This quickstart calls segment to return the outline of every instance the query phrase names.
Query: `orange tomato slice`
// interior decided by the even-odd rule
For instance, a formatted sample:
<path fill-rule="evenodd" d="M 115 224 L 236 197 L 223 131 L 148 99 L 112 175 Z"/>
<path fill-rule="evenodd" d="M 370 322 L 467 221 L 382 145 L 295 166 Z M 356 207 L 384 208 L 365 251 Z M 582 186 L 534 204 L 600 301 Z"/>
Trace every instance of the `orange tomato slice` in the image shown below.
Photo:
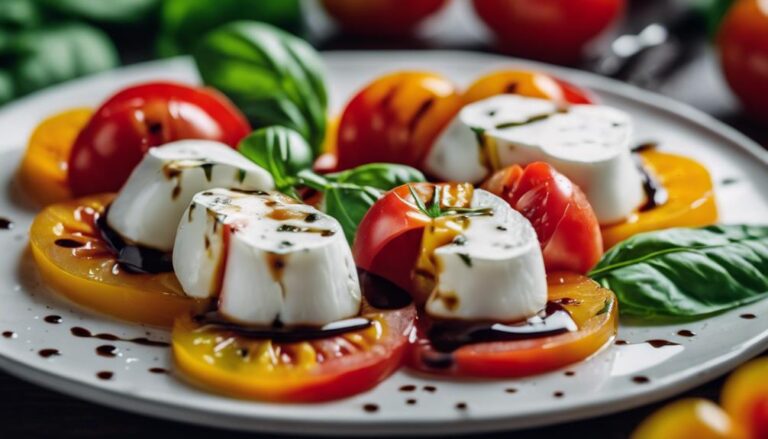
<path fill-rule="evenodd" d="M 634 213 L 627 221 L 613 225 L 602 227 L 604 245 L 606 249 L 625 239 L 638 233 L 674 227 L 696 227 L 714 224 L 717 220 L 717 210 L 712 182 L 707 169 L 693 159 L 673 154 L 650 150 L 640 153 L 641 158 L 652 174 L 656 176 L 668 193 L 667 203 L 646 211 Z"/>
<path fill-rule="evenodd" d="M 231 331 L 201 325 L 188 317 L 178 319 L 173 329 L 172 342 L 175 364 L 182 376 L 195 385 L 234 397 L 282 402 L 316 402 L 346 397 L 372 388 L 394 372 L 400 365 L 416 312 L 412 305 L 396 310 L 381 310 L 373 308 L 364 302 L 362 312 L 372 323 L 369 327 L 325 338 L 295 342 L 277 342 L 272 340 L 248 338 Z"/>
<path fill-rule="evenodd" d="M 171 326 L 177 316 L 205 309 L 206 302 L 186 297 L 173 273 L 149 274 L 132 274 L 121 269 L 93 223 L 112 199 L 113 195 L 97 195 L 55 204 L 46 208 L 37 215 L 30 230 L 30 248 L 44 281 L 57 293 L 85 307 L 125 320 L 161 326 Z"/>
<path fill-rule="evenodd" d="M 35 129 L 30 138 L 18 172 L 18 178 L 23 190 L 39 204 L 44 205 L 72 198 L 68 183 L 67 172 L 68 159 L 76 138 L 94 112 L 88 108 L 74 108 L 54 115 L 42 121 Z"/>
<path fill-rule="evenodd" d="M 761 358 L 752 361 L 736 370 L 727 380 L 722 390 L 721 401 L 724 409 L 741 425 L 748 431 L 751 438 L 768 438 L 768 358 Z"/>
<path fill-rule="evenodd" d="M 641 423 L 632 435 L 630 439 L 746 439 L 744 433 L 728 414 L 710 400 L 690 398 L 676 401 L 661 408 Z"/>

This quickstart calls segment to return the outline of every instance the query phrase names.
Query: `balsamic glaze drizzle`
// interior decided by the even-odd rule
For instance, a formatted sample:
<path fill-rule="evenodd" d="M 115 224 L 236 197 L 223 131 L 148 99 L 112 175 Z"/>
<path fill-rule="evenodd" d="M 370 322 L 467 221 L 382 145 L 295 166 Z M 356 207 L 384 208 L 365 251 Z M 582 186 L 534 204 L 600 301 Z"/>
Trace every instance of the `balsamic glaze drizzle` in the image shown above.
<path fill-rule="evenodd" d="M 109 207 L 106 208 L 103 214 L 99 215 L 95 224 L 99 231 L 102 239 L 106 242 L 111 251 L 116 255 L 116 260 L 120 267 L 124 269 L 128 272 L 142 274 L 155 274 L 173 271 L 171 253 L 158 250 L 143 246 L 129 244 L 113 229 L 109 225 L 106 219 L 109 211 Z"/>

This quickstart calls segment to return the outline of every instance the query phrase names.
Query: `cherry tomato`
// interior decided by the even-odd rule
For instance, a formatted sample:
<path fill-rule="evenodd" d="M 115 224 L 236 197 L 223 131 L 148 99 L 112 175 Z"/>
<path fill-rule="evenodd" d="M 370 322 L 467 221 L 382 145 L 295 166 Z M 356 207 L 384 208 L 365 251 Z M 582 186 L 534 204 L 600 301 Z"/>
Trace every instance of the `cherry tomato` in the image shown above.
<path fill-rule="evenodd" d="M 541 245 L 547 271 L 560 270 L 585 273 L 598 262 L 603 252 L 603 242 L 598 221 L 591 207 L 582 191 L 566 177 L 558 172 L 551 165 L 541 162 L 534 162 L 524 168 L 514 165 L 498 171 L 485 182 L 482 187 L 506 200 L 510 206 L 524 215 L 533 225 Z"/>
<path fill-rule="evenodd" d="M 50 205 L 37 215 L 30 229 L 30 248 L 43 280 L 57 293 L 81 305 L 124 320 L 162 326 L 171 326 L 175 318 L 188 313 L 201 311 L 207 306 L 205 301 L 191 299 L 186 296 L 173 273 L 149 274 L 135 274 L 124 271 L 118 266 L 112 253 L 96 227 L 96 220 L 112 199 L 113 195 L 98 195 Z"/>
<path fill-rule="evenodd" d="M 233 147 L 251 131 L 248 122 L 227 98 L 214 90 L 167 82 L 153 82 L 127 88 L 113 96 L 101 106 L 78 136 L 69 159 L 69 184 L 74 196 L 118 191 L 148 149 L 174 140 L 195 138 L 221 141 Z"/>
<path fill-rule="evenodd" d="M 372 162 L 385 162 L 406 164 L 418 168 L 438 135 L 459 111 L 462 105 L 462 99 L 454 85 L 442 76 L 421 72 L 399 72 L 378 78 L 355 95 L 345 108 L 338 127 L 337 152 L 339 169 L 345 169 Z"/>
<path fill-rule="evenodd" d="M 475 10 L 479 16 L 493 31 L 501 48 L 516 55 L 561 63 L 571 63 L 580 60 L 585 46 L 612 24 L 621 14 L 625 5 L 625 0 L 472 0 Z"/>
<path fill-rule="evenodd" d="M 723 388 L 721 398 L 723 407 L 729 415 L 747 430 L 749 439 L 768 439 L 768 379 L 768 358 L 761 358 L 752 361 L 736 370 L 727 380 Z"/>
<path fill-rule="evenodd" d="M 316 402 L 346 397 L 372 388 L 399 368 L 407 346 L 407 337 L 412 331 L 415 312 L 413 305 L 394 310 L 375 309 L 364 301 L 362 313 L 374 323 L 368 328 L 331 337 L 291 343 L 251 339 L 227 331 L 202 327 L 188 317 L 179 319 L 174 326 L 172 341 L 175 364 L 184 375 L 202 386 L 232 396 L 281 402 Z"/>
<path fill-rule="evenodd" d="M 502 70 L 485 75 L 472 83 L 463 96 L 465 104 L 467 104 L 501 94 L 510 93 L 518 94 L 523 96 L 553 100 L 561 104 L 592 104 L 595 100 L 588 91 L 547 74 L 534 71 L 512 70 Z"/>
<path fill-rule="evenodd" d="M 359 35 L 374 36 L 402 36 L 411 33 L 422 20 L 444 7 L 445 0 L 409 0 L 405 2 L 398 0 L 323 0 L 322 3 L 325 9 L 338 25 L 346 32 Z"/>
<path fill-rule="evenodd" d="M 631 439 L 747 439 L 742 429 L 728 414 L 715 404 L 708 400 L 696 398 L 690 398 L 673 402 L 663 407 L 644 420 L 632 434 Z"/>
<path fill-rule="evenodd" d="M 768 123 L 768 4 L 761 0 L 744 0 L 735 3 L 726 16 L 721 27 L 718 38 L 722 68 L 725 76 L 731 88 L 740 99 L 745 108 L 752 116 L 761 121 Z"/>
<path fill-rule="evenodd" d="M 42 121 L 35 129 L 30 137 L 18 174 L 20 183 L 25 192 L 38 204 L 44 205 L 72 198 L 67 176 L 68 160 L 76 138 L 93 113 L 93 110 L 86 108 L 73 108 L 49 117 Z"/>
<path fill-rule="evenodd" d="M 406 362 L 411 367 L 426 372 L 448 375 L 483 377 L 517 377 L 547 372 L 583 360 L 612 340 L 616 333 L 618 325 L 617 301 L 613 293 L 586 277 L 567 273 L 549 273 L 548 278 L 548 301 L 560 304 L 571 316 L 577 327 L 576 331 L 550 336 L 511 341 L 482 342 L 464 345 L 449 353 L 436 351 L 428 338 L 424 336 L 427 320 L 420 317 L 416 339 L 412 342 Z"/>

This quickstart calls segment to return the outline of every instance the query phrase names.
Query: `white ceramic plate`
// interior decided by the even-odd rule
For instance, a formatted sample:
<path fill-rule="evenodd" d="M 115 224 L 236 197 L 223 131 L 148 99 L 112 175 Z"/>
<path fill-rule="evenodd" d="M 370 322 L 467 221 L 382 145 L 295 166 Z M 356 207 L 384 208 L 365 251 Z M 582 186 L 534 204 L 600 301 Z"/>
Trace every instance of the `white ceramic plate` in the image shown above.
<path fill-rule="evenodd" d="M 169 338 L 165 331 L 110 320 L 54 298 L 41 284 L 26 249 L 27 229 L 34 215 L 11 189 L 0 194 L 0 215 L 10 218 L 16 227 L 0 234 L 0 332 L 12 331 L 13 337 L 0 336 L 0 366 L 9 372 L 51 388 L 117 408 L 176 420 L 244 430 L 329 434 L 441 434 L 523 428 L 606 414 L 661 399 L 716 377 L 768 347 L 768 300 L 697 322 L 654 326 L 622 321 L 618 338 L 631 342 L 626 346 L 610 346 L 588 361 L 563 370 L 526 379 L 482 381 L 452 381 L 427 378 L 401 371 L 369 393 L 340 401 L 313 405 L 281 405 L 235 400 L 196 390 L 169 374 L 151 373 L 149 368 L 170 368 L 169 349 L 75 337 L 70 333 L 72 326 L 84 327 L 94 333 L 111 333 L 127 338 L 146 336 L 160 341 Z M 502 67 L 525 66 L 548 70 L 596 91 L 604 102 L 630 112 L 637 123 L 637 141 L 660 141 L 662 149 L 684 153 L 706 163 L 717 186 L 717 196 L 723 222 L 768 223 L 768 155 L 760 147 L 719 122 L 682 104 L 612 81 L 584 73 L 481 54 L 453 52 L 324 53 L 329 71 L 333 106 L 337 110 L 356 89 L 383 72 L 406 68 L 438 71 L 465 85 L 482 73 Z M 68 83 L 15 102 L 0 111 L 0 184 L 11 188 L 12 176 L 28 134 L 40 118 L 67 107 L 99 104 L 105 97 L 128 84 L 151 79 L 171 79 L 194 82 L 198 79 L 190 61 L 184 58 L 138 65 Z M 95 348 L 107 344 L 116 345 L 118 355 L 112 359 L 97 355 Z M 654 348 L 644 340 L 664 339 L 678 344 Z M 59 350 L 61 355 L 43 359 L 39 351 L 50 348 Z M 46 323 L 45 316 L 61 315 L 60 324 Z M 113 372 L 112 378 L 104 381 L 96 376 L 99 371 Z M 380 407 L 373 414 L 362 409 L 369 402 Z M 398 388 L 411 383 L 417 390 L 405 393 Z M 677 335 L 680 330 L 694 331 L 694 338 Z M 742 314 L 755 314 L 755 319 L 740 318 Z M 637 383 L 637 377 L 646 377 L 648 382 Z M 465 402 L 466 410 L 455 407 Z"/>

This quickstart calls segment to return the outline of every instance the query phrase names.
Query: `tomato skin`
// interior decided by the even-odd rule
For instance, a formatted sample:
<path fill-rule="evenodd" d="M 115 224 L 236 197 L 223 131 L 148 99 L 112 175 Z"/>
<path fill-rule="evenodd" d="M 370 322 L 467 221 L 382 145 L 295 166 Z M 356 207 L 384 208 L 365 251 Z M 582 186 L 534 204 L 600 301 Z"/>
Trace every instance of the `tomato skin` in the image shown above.
<path fill-rule="evenodd" d="M 768 123 L 768 69 L 766 69 L 766 60 L 768 60 L 768 5 L 758 0 L 744 0 L 735 3 L 725 17 L 718 36 L 721 66 L 726 79 L 734 93 L 738 96 L 746 110 L 757 120 Z"/>
<path fill-rule="evenodd" d="M 768 373 L 768 358 L 763 357 L 749 362 L 736 370 L 726 381 L 721 394 L 721 403 L 726 412 L 748 432 L 747 437 L 754 439 L 763 439 L 768 438 L 768 382 L 765 378 Z"/>
<path fill-rule="evenodd" d="M 413 305 L 393 310 L 380 310 L 363 303 L 363 314 L 379 323 L 376 330 L 369 329 L 313 341 L 286 343 L 250 340 L 223 331 L 202 329 L 188 317 L 179 318 L 174 326 L 172 338 L 174 362 L 185 378 L 202 387 L 231 396 L 275 402 L 322 402 L 346 397 L 371 389 L 399 368 L 406 351 L 408 336 L 412 331 L 416 313 Z M 270 351 L 278 355 L 266 355 L 269 359 L 263 368 L 265 358 L 250 359 L 247 364 L 235 351 L 243 346 L 250 352 L 259 353 Z M 235 340 L 222 350 L 210 351 L 219 342 L 204 343 L 218 337 L 231 337 Z M 293 351 L 292 362 L 288 364 L 281 362 L 279 352 L 284 350 Z M 352 348 L 353 353 L 337 354 Z M 204 356 L 211 356 L 211 361 L 204 360 Z M 295 355 L 297 351 L 305 354 Z"/>
<path fill-rule="evenodd" d="M 520 70 L 500 70 L 481 77 L 474 81 L 465 92 L 463 96 L 465 104 L 467 104 L 505 93 L 513 93 L 528 97 L 553 100 L 562 105 L 569 104 L 592 104 L 597 101 L 588 91 L 543 72 Z"/>
<path fill-rule="evenodd" d="M 549 273 L 548 278 L 548 299 L 555 302 L 567 297 L 574 300 L 562 305 L 571 315 L 578 327 L 577 331 L 551 336 L 512 341 L 484 342 L 465 345 L 450 353 L 441 353 L 450 356 L 451 362 L 443 367 L 436 368 L 425 359 L 438 354 L 425 336 L 426 324 L 422 318 L 419 322 L 417 334 L 413 339 L 406 360 L 409 367 L 425 372 L 442 375 L 470 377 L 486 377 L 507 378 L 527 376 L 547 372 L 585 359 L 612 340 L 618 329 L 618 303 L 614 294 L 586 277 L 570 273 Z"/>
<path fill-rule="evenodd" d="M 473 0 L 474 9 L 479 16 L 493 31 L 502 49 L 519 56 L 559 63 L 572 63 L 581 59 L 583 48 L 616 20 L 623 12 L 626 0 Z"/>
<path fill-rule="evenodd" d="M 411 0 L 404 2 L 397 0 L 367 0 L 363 2 L 356 0 L 323 0 L 322 4 L 325 10 L 344 31 L 351 34 L 369 36 L 403 36 L 411 33 L 420 22 L 442 8 L 446 4 L 445 0 Z"/>
<path fill-rule="evenodd" d="M 517 165 L 510 166 L 495 173 L 483 184 L 483 188 L 499 196 L 509 203 L 512 208 L 523 214 L 533 225 L 542 248 L 546 268 L 548 272 L 557 270 L 586 273 L 598 262 L 603 253 L 603 241 L 598 221 L 583 192 L 574 184 L 550 165 L 543 162 L 535 162 L 527 165 L 524 169 Z"/>
<path fill-rule="evenodd" d="M 229 100 L 215 90 L 168 82 L 152 82 L 126 88 L 107 100 L 96 112 L 78 136 L 68 162 L 68 174 L 70 187 L 74 196 L 118 191 L 149 148 L 180 139 L 206 139 L 220 141 L 234 147 L 251 130 L 247 120 Z"/>
<path fill-rule="evenodd" d="M 352 250 L 356 266 L 387 279 L 406 291 L 412 291 L 411 271 L 415 264 L 418 256 L 424 228 L 430 220 L 420 215 L 414 215 L 415 211 L 414 207 L 406 202 L 410 194 L 408 187 L 404 185 L 389 191 L 371 207 L 359 224 Z M 412 183 L 413 188 L 428 187 L 430 183 Z"/>
<path fill-rule="evenodd" d="M 377 162 L 399 163 L 419 168 L 424 158 L 442 129 L 449 124 L 462 105 L 462 99 L 453 83 L 436 74 L 423 72 L 407 71 L 391 74 L 378 78 L 357 93 L 347 105 L 339 122 L 337 143 L 338 169 L 342 170 L 368 163 Z"/>

